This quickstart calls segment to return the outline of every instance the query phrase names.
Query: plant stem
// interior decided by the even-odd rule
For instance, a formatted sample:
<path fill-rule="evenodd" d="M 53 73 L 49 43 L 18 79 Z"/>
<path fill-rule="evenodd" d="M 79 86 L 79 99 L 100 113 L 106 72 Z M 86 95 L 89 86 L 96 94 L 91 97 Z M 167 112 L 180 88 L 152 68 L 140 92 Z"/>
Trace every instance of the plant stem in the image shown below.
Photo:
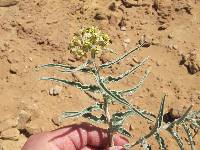
<path fill-rule="evenodd" d="M 113 133 L 112 124 L 109 111 L 108 106 L 108 100 L 107 102 L 106 98 L 104 98 L 104 111 L 107 119 L 108 129 L 108 133 L 109 145 L 110 147 L 114 146 L 113 139 Z"/>

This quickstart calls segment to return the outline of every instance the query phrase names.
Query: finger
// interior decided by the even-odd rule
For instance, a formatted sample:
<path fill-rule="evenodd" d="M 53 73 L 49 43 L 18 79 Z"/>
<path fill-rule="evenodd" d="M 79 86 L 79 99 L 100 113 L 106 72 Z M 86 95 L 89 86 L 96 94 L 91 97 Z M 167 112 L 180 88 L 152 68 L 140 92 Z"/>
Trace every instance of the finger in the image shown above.
<path fill-rule="evenodd" d="M 121 146 L 114 146 L 112 147 L 111 147 L 105 150 L 123 150 L 125 149 Z"/>
<path fill-rule="evenodd" d="M 50 133 L 52 138 L 51 141 L 55 143 L 57 145 L 66 145 L 65 143 L 69 143 L 68 139 L 69 140 L 73 143 L 75 148 L 78 149 L 80 149 L 86 146 L 90 146 L 98 148 L 100 147 L 104 148 L 107 147 L 108 143 L 108 139 L 107 130 L 99 128 L 89 124 L 84 124 L 86 123 L 79 125 L 75 125 L 61 129 L 54 131 Z"/>
<path fill-rule="evenodd" d="M 128 143 L 128 140 L 121 136 L 117 134 L 116 133 L 113 137 L 114 145 L 117 146 L 122 146 Z"/>

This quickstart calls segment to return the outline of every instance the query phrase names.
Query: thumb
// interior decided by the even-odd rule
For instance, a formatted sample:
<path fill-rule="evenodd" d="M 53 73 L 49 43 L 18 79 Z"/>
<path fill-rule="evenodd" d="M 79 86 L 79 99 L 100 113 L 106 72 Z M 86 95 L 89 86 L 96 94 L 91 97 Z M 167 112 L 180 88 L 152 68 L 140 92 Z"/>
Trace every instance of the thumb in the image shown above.
<path fill-rule="evenodd" d="M 114 146 L 112 147 L 111 147 L 105 150 L 123 150 L 125 149 L 121 146 Z"/>

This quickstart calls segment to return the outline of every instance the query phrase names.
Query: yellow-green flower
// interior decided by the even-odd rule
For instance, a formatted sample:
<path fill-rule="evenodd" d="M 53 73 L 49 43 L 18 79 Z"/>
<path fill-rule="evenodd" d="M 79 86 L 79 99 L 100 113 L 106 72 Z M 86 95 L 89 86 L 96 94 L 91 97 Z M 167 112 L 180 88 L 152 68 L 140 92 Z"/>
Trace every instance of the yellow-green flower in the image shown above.
<path fill-rule="evenodd" d="M 75 33 L 73 38 L 69 45 L 69 49 L 71 53 L 75 55 L 76 57 L 81 58 L 88 55 L 86 54 L 90 51 L 92 59 L 93 57 L 94 59 L 96 55 L 102 52 L 102 50 L 104 50 L 109 43 L 110 39 L 108 35 L 104 33 L 96 27 L 89 27 L 91 28 L 86 28 L 79 31 L 80 32 Z"/>

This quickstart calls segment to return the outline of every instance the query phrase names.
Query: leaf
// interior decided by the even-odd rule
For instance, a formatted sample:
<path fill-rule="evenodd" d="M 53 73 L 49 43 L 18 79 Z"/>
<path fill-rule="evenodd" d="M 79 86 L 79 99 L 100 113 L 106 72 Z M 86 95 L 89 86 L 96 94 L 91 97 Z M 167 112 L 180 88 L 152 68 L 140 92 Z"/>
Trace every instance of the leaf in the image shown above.
<path fill-rule="evenodd" d="M 196 119 L 189 118 L 189 120 L 187 117 L 187 121 L 190 121 L 193 125 L 199 129 L 200 129 L 200 120 Z"/>
<path fill-rule="evenodd" d="M 192 134 L 189 128 L 186 124 L 182 124 L 183 127 L 188 137 L 189 142 L 191 147 L 191 150 L 195 150 L 195 147 Z"/>
<path fill-rule="evenodd" d="M 145 138 L 141 138 L 141 143 L 140 143 L 144 150 L 151 150 L 151 146 L 150 146 Z"/>
<path fill-rule="evenodd" d="M 149 72 L 147 71 L 145 71 L 145 73 L 141 79 L 140 79 L 139 83 L 132 88 L 130 89 L 118 91 L 119 94 L 130 94 L 128 95 L 133 94 L 141 87 L 141 86 L 144 82 L 145 80 L 148 76 Z"/>
<path fill-rule="evenodd" d="M 163 139 L 159 134 L 160 133 L 155 133 L 154 136 L 159 145 L 159 149 L 162 150 L 167 150 L 165 143 Z"/>
<path fill-rule="evenodd" d="M 39 68 L 50 67 L 56 67 L 63 68 L 71 70 L 75 69 L 75 67 L 62 64 L 53 64 L 49 63 L 51 64 L 46 64 L 39 66 Z"/>
<path fill-rule="evenodd" d="M 93 62 L 90 60 L 89 60 L 87 61 L 83 64 L 77 67 L 70 66 L 62 64 L 47 64 L 40 66 L 39 67 L 39 68 L 50 67 L 57 67 L 65 69 L 60 71 L 62 72 L 68 72 L 72 73 L 78 71 L 87 72 L 91 72 L 91 68 L 86 67 Z"/>
<path fill-rule="evenodd" d="M 115 60 L 110 62 L 105 63 L 99 66 L 101 69 L 106 68 L 112 66 L 112 65 L 117 63 L 121 61 L 130 54 L 140 49 L 144 44 L 143 42 L 142 44 L 137 47 L 138 48 L 132 49 L 130 50 L 123 55 L 119 57 Z"/>
<path fill-rule="evenodd" d="M 161 126 L 163 121 L 164 109 L 164 107 L 166 95 L 162 98 L 162 100 L 160 106 L 159 112 L 157 117 L 156 124 L 157 125 L 155 125 L 158 130 Z"/>
<path fill-rule="evenodd" d="M 83 114 L 83 117 L 86 118 L 95 123 L 106 123 L 107 120 L 105 115 L 103 115 L 103 114 L 99 117 L 96 116 L 91 114 L 92 113 L 87 113 Z"/>
<path fill-rule="evenodd" d="M 64 112 L 63 114 L 63 118 L 67 118 L 78 117 L 85 114 L 90 113 L 93 111 L 99 110 L 103 110 L 103 104 L 99 103 L 97 103 L 93 105 L 88 107 L 88 108 L 83 109 L 82 111 L 76 112 Z"/>
<path fill-rule="evenodd" d="M 118 127 L 116 131 L 121 134 L 130 138 L 132 138 L 132 136 L 125 128 L 121 127 L 119 127 L 119 129 Z"/>
<path fill-rule="evenodd" d="M 117 125 L 121 126 L 122 126 L 122 125 L 126 119 L 128 117 L 135 114 L 136 113 L 131 110 L 129 110 L 125 112 L 117 112 L 112 115 L 111 121 L 113 126 L 119 126 Z"/>
<path fill-rule="evenodd" d="M 107 83 L 112 82 L 116 82 L 126 77 L 130 74 L 135 72 L 136 70 L 146 62 L 148 58 L 145 59 L 137 65 L 133 67 L 129 70 L 122 74 L 116 77 L 111 76 L 111 75 L 107 77 L 102 81 L 107 84 Z"/>
<path fill-rule="evenodd" d="M 182 141 L 177 132 L 172 129 L 173 128 L 168 128 L 167 130 L 172 136 L 176 141 L 180 149 L 180 150 L 184 150 L 184 146 Z"/>
<path fill-rule="evenodd" d="M 84 85 L 80 82 L 73 81 L 62 79 L 55 78 L 51 77 L 42 77 L 41 80 L 49 80 L 59 82 L 70 85 L 77 88 L 82 90 L 85 91 L 96 92 L 100 92 L 100 88 L 96 85 Z"/>

